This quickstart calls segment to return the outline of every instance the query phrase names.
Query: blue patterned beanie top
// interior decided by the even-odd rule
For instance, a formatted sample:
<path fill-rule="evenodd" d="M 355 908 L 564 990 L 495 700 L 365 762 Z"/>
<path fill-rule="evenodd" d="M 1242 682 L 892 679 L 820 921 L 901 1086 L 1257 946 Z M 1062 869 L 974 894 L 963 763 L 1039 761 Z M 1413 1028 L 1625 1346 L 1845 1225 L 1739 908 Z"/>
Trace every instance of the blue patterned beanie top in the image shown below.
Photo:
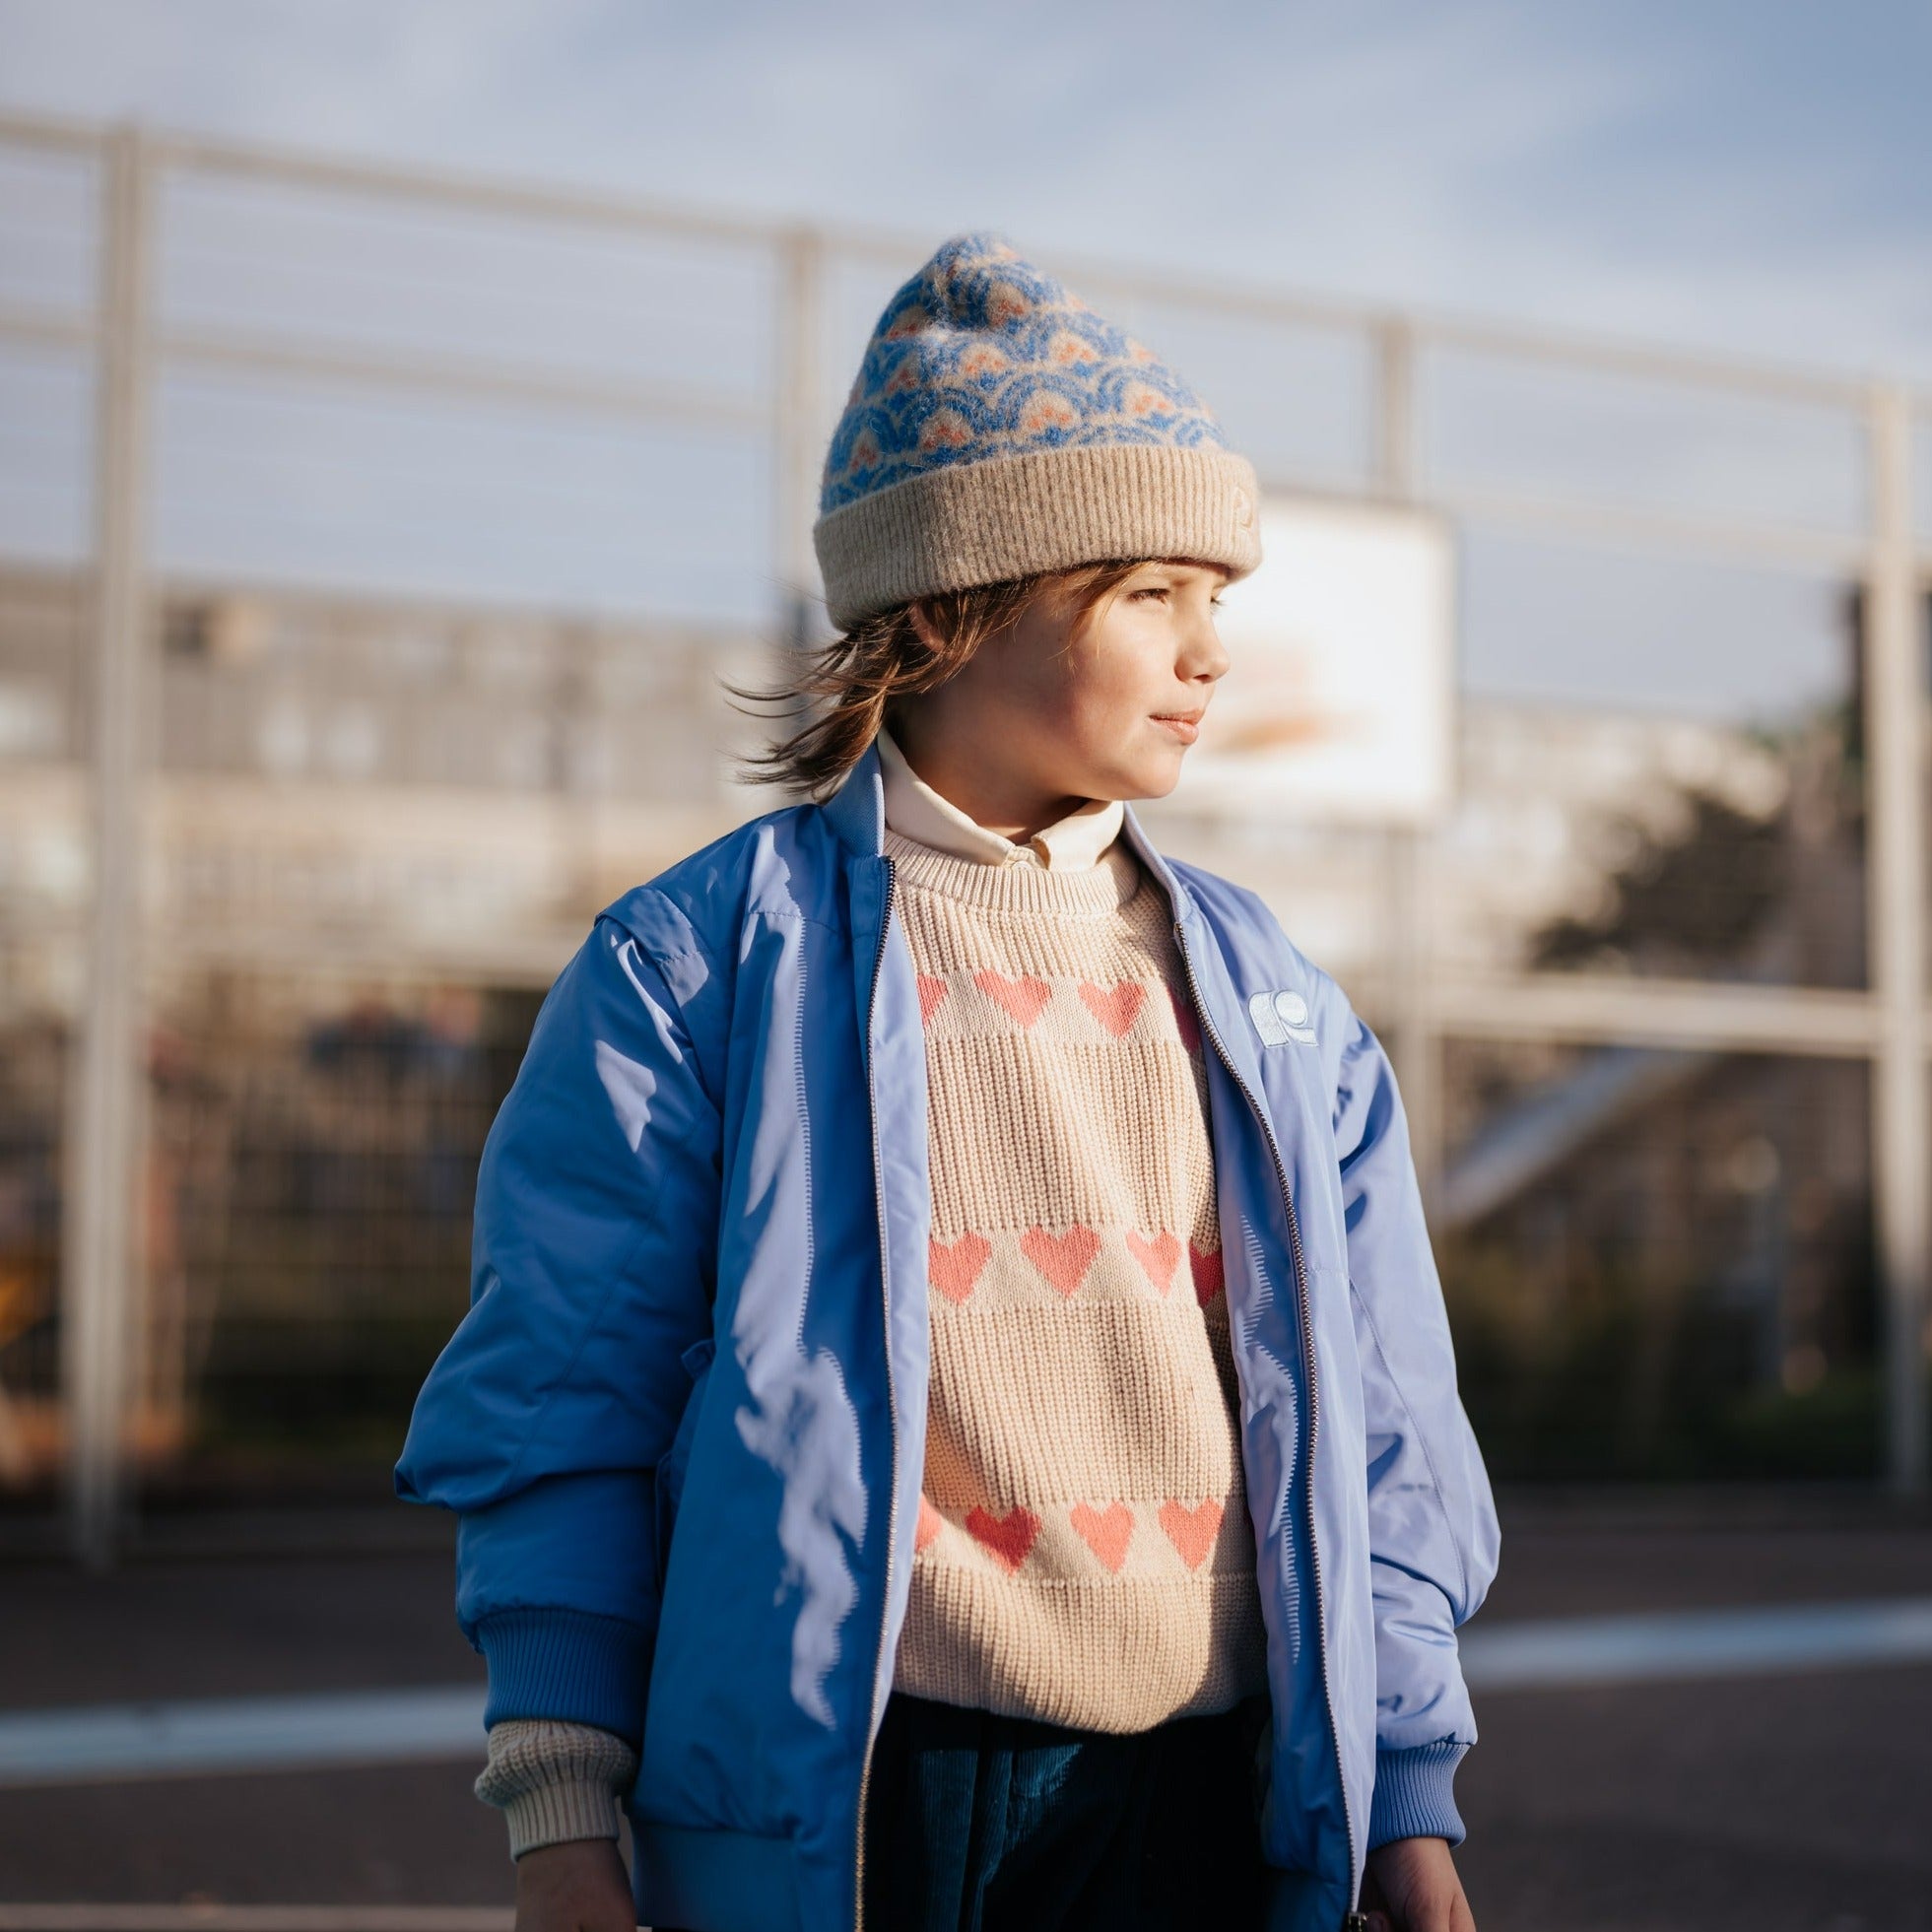
<path fill-rule="evenodd" d="M 1174 370 L 990 231 L 952 236 L 893 298 L 878 321 L 827 454 L 814 538 L 832 623 L 841 631 L 911 598 L 1116 558 L 1175 558 L 1220 564 L 1239 578 L 1260 563 L 1254 467 L 1227 447 L 1216 417 Z"/>

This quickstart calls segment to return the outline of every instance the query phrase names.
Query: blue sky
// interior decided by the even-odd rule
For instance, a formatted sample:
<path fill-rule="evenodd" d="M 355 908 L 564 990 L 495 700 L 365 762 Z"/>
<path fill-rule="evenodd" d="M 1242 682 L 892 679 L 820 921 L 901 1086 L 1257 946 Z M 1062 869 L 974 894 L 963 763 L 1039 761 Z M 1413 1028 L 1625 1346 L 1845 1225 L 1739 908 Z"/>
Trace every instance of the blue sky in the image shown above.
<path fill-rule="evenodd" d="M 1932 381 L 1932 6 L 1679 4 L 1192 5 L 779 6 L 745 0 L 672 7 L 594 0 L 0 0 L 0 107 L 96 119 L 123 117 L 303 148 L 892 230 L 915 237 L 994 226 L 1050 263 L 1056 250 L 1255 284 Z M 1842 662 L 1833 592 L 1820 581 L 1525 552 L 1510 542 L 1469 547 L 1465 675 L 1474 688 L 1742 713 L 1822 694 Z M 631 453 L 561 445 L 540 460 L 596 485 L 608 530 L 574 510 L 543 534 L 559 583 L 586 581 L 632 547 L 616 503 Z M 193 561 L 199 512 L 218 536 L 240 529 L 238 489 L 273 508 L 276 491 L 232 467 L 163 516 L 162 537 Z M 307 428 L 275 418 L 305 463 L 301 493 L 355 473 L 354 419 Z M 429 584 L 470 579 L 509 556 L 449 526 L 423 534 Z M 1466 420 L 1561 463 L 1566 430 L 1521 405 L 1509 421 L 1472 390 Z M 1713 459 L 1692 440 L 1634 483 L 1662 497 Z M 1716 454 L 1721 487 L 1760 495 L 1759 457 L 1730 444 Z M 461 481 L 487 493 L 509 467 L 479 442 Z M 229 444 L 258 462 L 266 419 L 235 418 Z M 862 344 L 829 344 L 840 382 Z M 342 521 L 333 540 L 352 558 L 365 539 Z M 754 568 L 738 570 L 753 602 L 770 589 Z"/>
<path fill-rule="evenodd" d="M 797 6 L 739 0 L 670 6 L 592 0 L 0 0 L 0 100 L 13 106 L 95 116 L 131 114 L 197 129 L 929 232 L 1004 226 L 1031 242 L 1257 281 L 1932 376 L 1932 7 L 1545 0 L 1540 4 L 1189 5 Z"/>

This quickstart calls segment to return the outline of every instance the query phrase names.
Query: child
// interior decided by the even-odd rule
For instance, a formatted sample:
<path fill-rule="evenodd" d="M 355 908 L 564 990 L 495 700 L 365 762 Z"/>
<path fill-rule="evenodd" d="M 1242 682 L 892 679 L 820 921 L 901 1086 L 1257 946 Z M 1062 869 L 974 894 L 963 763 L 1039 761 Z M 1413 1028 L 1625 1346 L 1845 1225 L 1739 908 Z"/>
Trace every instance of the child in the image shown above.
<path fill-rule="evenodd" d="M 477 1787 L 508 1817 L 522 1932 L 671 1924 L 705 1929 L 1306 1926 L 1467 1932 L 1451 1776 L 1476 1734 L 1452 1636 L 1490 1585 L 1499 1541 L 1486 1477 L 1465 1418 L 1396 1086 L 1378 1040 L 1250 891 L 1155 851 L 1127 800 L 1168 793 L 1228 658 L 1213 630 L 1212 593 L 1258 564 L 1255 475 L 1180 378 L 993 233 L 949 240 L 886 307 L 829 452 L 816 542 L 836 638 L 790 689 L 831 701 L 765 765 L 812 795 L 730 832 L 609 906 L 550 991 L 480 1168 L 472 1307 L 424 1385 L 397 1474 L 402 1495 L 458 1510 L 458 1618 L 489 1663 L 489 1765 Z M 617 1799 L 633 1823 L 633 1883 L 615 1850 Z"/>

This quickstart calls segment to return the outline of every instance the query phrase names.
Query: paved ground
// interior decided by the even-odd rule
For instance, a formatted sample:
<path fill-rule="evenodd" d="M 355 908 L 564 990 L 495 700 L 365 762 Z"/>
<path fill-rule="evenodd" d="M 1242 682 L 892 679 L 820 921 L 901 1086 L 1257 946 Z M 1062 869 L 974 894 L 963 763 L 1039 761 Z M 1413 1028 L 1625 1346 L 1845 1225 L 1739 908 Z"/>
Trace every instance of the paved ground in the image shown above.
<path fill-rule="evenodd" d="M 1483 1932 L 1622 1932 L 1622 1928 L 1832 1932 L 1932 1926 L 1932 1667 L 1886 1667 L 1604 1689 L 1487 1693 L 1478 1705 L 1485 1736 L 1458 1783 L 1472 1834 L 1461 1860 Z M 510 1877 L 497 1819 L 469 1795 L 473 1765 L 439 1765 L 0 1790 L 0 1929 L 33 1903 L 501 1906 Z M 115 1701 L 476 1683 L 480 1667 L 452 1626 L 448 1554 L 436 1546 L 372 1553 L 347 1546 L 328 1554 L 147 1556 L 104 1579 L 42 1561 L 0 1564 L 0 1711 Z M 1505 1566 L 1481 1626 L 1612 1612 L 1932 1594 L 1932 1518 L 1899 1515 L 1872 1502 L 1732 1499 L 1616 1503 L 1506 1505 Z"/>

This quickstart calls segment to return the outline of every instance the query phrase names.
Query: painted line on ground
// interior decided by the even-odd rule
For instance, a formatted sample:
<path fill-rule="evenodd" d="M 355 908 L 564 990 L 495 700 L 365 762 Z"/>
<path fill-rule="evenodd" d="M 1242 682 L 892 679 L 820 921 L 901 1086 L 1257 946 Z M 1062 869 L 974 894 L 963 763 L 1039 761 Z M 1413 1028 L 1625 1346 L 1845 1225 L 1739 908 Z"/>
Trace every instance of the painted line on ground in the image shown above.
<path fill-rule="evenodd" d="M 1688 1611 L 1472 1627 L 1459 1637 L 1465 1678 L 1473 1691 L 1546 1690 L 1932 1662 L 1932 1597 Z"/>
<path fill-rule="evenodd" d="M 0 1932 L 512 1932 L 513 1911 L 495 1907 L 312 1905 L 144 1904 L 0 1904 Z"/>
<path fill-rule="evenodd" d="M 0 1716 L 0 1787 L 168 1776 L 340 1767 L 469 1759 L 481 1765 L 485 1753 L 484 1689 L 465 1686 L 441 1689 L 198 1700 L 50 1709 Z"/>
<path fill-rule="evenodd" d="M 0 1788 L 435 1762 L 483 1762 L 482 1687 L 190 1700 L 0 1713 Z M 1460 1637 L 1465 1680 L 1477 1692 L 1539 1691 L 1932 1662 L 1932 1596 L 1884 1600 L 1656 1613 L 1471 1627 Z"/>
<path fill-rule="evenodd" d="M 364 1905 L 226 1905 L 217 1903 L 0 1904 L 0 1932 L 512 1932 L 514 1911 L 493 1907 Z"/>

